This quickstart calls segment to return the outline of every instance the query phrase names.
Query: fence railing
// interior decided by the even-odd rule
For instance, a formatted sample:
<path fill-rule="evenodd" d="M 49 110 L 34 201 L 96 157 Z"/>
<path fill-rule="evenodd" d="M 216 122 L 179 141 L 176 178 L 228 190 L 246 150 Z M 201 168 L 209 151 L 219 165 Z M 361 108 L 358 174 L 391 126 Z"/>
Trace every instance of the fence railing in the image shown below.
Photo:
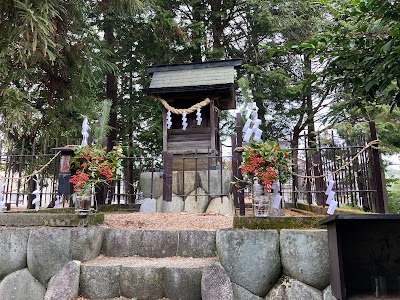
<path fill-rule="evenodd" d="M 233 195 L 234 203 L 242 216 L 245 212 L 244 198 L 252 191 L 245 188 L 246 193 L 240 192 L 230 183 L 241 179 L 240 167 L 241 161 L 241 152 L 234 150 L 242 145 L 235 135 L 232 139 L 232 156 L 206 156 L 202 155 L 180 156 L 179 161 L 180 166 L 179 171 L 168 170 L 169 176 L 164 168 L 166 160 L 162 156 L 153 157 L 127 156 L 123 158 L 123 175 L 120 180 L 114 181 L 112 185 L 103 188 L 99 202 L 104 203 L 138 203 L 145 198 L 158 198 L 163 196 L 165 200 L 169 200 L 167 194 L 181 197 L 185 199 L 188 195 L 192 195 L 196 198 L 206 196 L 210 200 L 217 197 Z M 293 165 L 293 176 L 291 181 L 281 186 L 281 195 L 285 202 L 316 204 L 324 206 L 327 198 L 325 194 L 327 179 L 318 175 L 331 173 L 334 181 L 333 191 L 339 207 L 346 205 L 376 212 L 381 212 L 379 199 L 382 195 L 377 185 L 380 174 L 379 155 L 374 148 L 364 149 L 366 141 L 360 138 L 359 145 L 350 146 L 346 145 L 338 146 L 332 141 L 333 146 L 321 145 L 320 141 L 317 148 L 302 148 L 292 149 Z M 58 188 L 58 178 L 60 161 L 59 157 L 50 162 L 54 155 L 51 151 L 33 151 L 29 154 L 24 144 L 19 151 L 10 150 L 5 153 L 0 153 L 0 178 L 5 178 L 3 190 L 4 202 L 15 206 L 32 208 L 33 191 L 39 188 L 40 207 L 52 206 L 59 195 Z M 49 164 L 46 168 L 40 172 L 38 182 L 27 176 L 45 164 Z M 170 178 L 169 188 L 168 192 L 164 191 L 166 177 Z M 361 153 L 350 163 L 351 159 L 357 155 L 361 150 L 366 150 Z M 68 205 L 70 201 L 64 201 L 62 205 Z"/>

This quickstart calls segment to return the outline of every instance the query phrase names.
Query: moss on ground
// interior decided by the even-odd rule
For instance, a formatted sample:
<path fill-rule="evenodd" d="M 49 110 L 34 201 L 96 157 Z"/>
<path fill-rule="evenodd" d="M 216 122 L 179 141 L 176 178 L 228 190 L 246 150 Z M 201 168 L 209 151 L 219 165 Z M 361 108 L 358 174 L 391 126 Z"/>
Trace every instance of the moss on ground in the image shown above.
<path fill-rule="evenodd" d="M 328 207 L 324 207 L 315 205 L 311 205 L 303 203 L 297 203 L 296 206 L 299 209 L 312 212 L 314 213 L 324 215 L 322 214 L 327 214 L 327 211 Z M 368 213 L 361 210 L 355 209 L 347 209 L 337 208 L 335 211 L 335 213 L 349 214 L 364 214 Z"/>
<path fill-rule="evenodd" d="M 39 226 L 62 227 L 73 227 L 104 224 L 104 214 L 102 213 L 91 214 L 84 218 L 80 218 L 74 214 L 46 214 L 48 213 L 43 214 L 39 213 L 35 214 L 29 213 L 17 213 L 13 214 L 9 213 L 7 214 L 0 215 L 0 226 L 24 227 L 29 226 Z"/>
<path fill-rule="evenodd" d="M 233 222 L 233 227 L 238 229 L 242 228 L 251 229 L 275 229 L 279 231 L 282 229 L 326 229 L 326 226 L 319 225 L 319 221 L 323 219 L 328 216 L 322 215 L 317 215 L 313 216 L 298 216 L 294 217 L 290 216 L 284 217 L 257 217 L 235 216 Z"/>

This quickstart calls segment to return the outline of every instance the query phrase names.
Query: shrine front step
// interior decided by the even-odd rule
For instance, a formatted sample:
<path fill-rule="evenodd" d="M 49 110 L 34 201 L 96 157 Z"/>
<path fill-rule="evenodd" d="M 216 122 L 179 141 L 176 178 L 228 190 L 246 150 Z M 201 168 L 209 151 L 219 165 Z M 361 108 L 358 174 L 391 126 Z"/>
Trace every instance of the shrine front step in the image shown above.
<path fill-rule="evenodd" d="M 101 256 L 93 260 L 81 264 L 80 285 L 80 292 L 82 296 L 91 299 L 107 299 L 121 296 L 129 298 L 146 299 L 159 299 L 164 297 L 172 299 L 193 300 L 201 300 L 201 281 L 203 269 L 218 261 L 217 257 L 198 258 L 182 257 L 168 257 L 162 258 L 140 257 L 111 257 Z"/>
<path fill-rule="evenodd" d="M 111 257 L 125 257 L 134 256 L 158 258 L 178 256 L 183 257 L 203 258 L 216 256 L 216 231 L 200 230 L 187 230 L 179 231 L 157 230 L 135 230 L 108 228 L 105 231 L 102 248 L 102 254 Z"/>

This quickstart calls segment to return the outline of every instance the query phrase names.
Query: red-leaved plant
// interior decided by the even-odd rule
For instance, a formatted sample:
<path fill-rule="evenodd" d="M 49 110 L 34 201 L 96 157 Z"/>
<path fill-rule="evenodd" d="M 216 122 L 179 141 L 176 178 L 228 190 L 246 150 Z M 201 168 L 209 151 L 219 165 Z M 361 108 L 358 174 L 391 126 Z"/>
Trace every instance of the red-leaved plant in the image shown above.
<path fill-rule="evenodd" d="M 120 159 L 122 156 L 122 146 L 115 146 L 110 152 L 106 152 L 105 148 L 102 148 L 94 146 L 79 146 L 74 151 L 74 155 L 71 159 L 70 163 L 72 169 L 76 170 L 76 174 L 71 177 L 70 181 L 74 187 L 74 192 L 81 191 L 83 194 L 90 190 L 92 186 L 101 183 L 111 183 L 111 181 L 119 178 L 120 174 L 121 163 Z"/>
<path fill-rule="evenodd" d="M 244 146 L 243 158 L 244 160 L 241 166 L 241 171 L 243 175 L 249 178 L 253 183 L 254 176 L 258 178 L 260 182 L 258 182 L 264 186 L 264 192 L 271 192 L 273 182 L 278 178 L 281 183 L 286 183 L 290 177 L 290 151 L 280 149 L 278 143 L 270 141 L 265 142 L 261 141 L 257 142 L 252 141 L 248 146 Z"/>

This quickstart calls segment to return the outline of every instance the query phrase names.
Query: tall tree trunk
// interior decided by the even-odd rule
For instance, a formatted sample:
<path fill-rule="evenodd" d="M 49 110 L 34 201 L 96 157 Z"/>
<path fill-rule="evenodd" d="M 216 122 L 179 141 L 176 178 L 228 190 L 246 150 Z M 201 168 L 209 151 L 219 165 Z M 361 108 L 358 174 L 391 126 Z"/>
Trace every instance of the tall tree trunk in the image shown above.
<path fill-rule="evenodd" d="M 116 75 L 112 73 L 108 73 L 106 76 L 106 97 L 111 100 L 112 104 L 111 107 L 109 125 L 111 129 L 108 135 L 106 144 L 107 148 L 107 151 L 110 151 L 117 142 L 117 117 L 116 108 L 118 104 L 117 91 L 117 79 Z M 104 28 L 104 37 L 111 53 L 109 56 L 109 60 L 112 62 L 114 61 L 115 39 L 113 27 L 112 23 L 109 18 L 105 15 Z M 96 197 L 98 205 L 104 205 L 107 196 L 107 192 L 110 191 L 110 196 L 109 194 L 110 201 L 113 197 L 113 187 L 109 187 L 105 185 L 100 185 L 98 189 L 96 189 Z M 113 182 L 112 186 L 115 184 Z M 111 201 L 108 202 L 111 204 Z"/>
<path fill-rule="evenodd" d="M 222 44 L 222 40 L 224 28 L 224 24 L 222 18 L 222 14 L 224 9 L 223 0 L 211 0 L 210 4 L 211 6 L 211 29 L 213 38 L 212 53 L 213 51 L 212 59 L 221 59 L 225 57 L 224 49 Z"/>
<path fill-rule="evenodd" d="M 293 133 L 291 141 L 292 157 L 292 171 L 294 175 L 292 175 L 292 200 L 295 205 L 296 205 L 299 197 L 298 190 L 299 192 L 299 177 L 295 175 L 299 173 L 298 158 L 299 139 L 301 131 L 300 127 L 297 123 L 293 130 Z"/>
<path fill-rule="evenodd" d="M 204 19 L 204 15 L 201 13 L 203 6 L 203 5 L 202 1 L 197 0 L 193 5 L 193 11 L 192 15 L 193 19 L 193 23 L 194 27 L 192 33 L 192 62 L 202 62 L 202 53 L 201 49 L 203 42 L 204 37 L 203 34 L 203 30 L 201 30 L 202 25 L 201 25 Z"/>
<path fill-rule="evenodd" d="M 308 138 L 309 158 L 309 164 L 308 168 L 313 168 L 313 175 L 318 177 L 314 179 L 315 185 L 316 199 L 317 205 L 325 205 L 325 197 L 323 191 L 325 183 L 323 178 L 318 178 L 322 173 L 322 164 L 319 156 L 317 152 L 317 137 L 315 129 L 315 124 L 314 119 L 315 113 L 313 108 L 312 97 L 311 83 L 308 83 L 307 89 L 305 94 L 307 106 L 307 120 Z M 305 73 L 307 79 L 311 74 L 311 60 L 309 56 L 305 55 L 304 59 Z M 307 186 L 308 190 L 311 190 L 311 180 L 307 180 Z M 309 197 L 311 196 L 311 193 L 308 193 Z"/>
<path fill-rule="evenodd" d="M 109 152 L 116 143 L 117 145 L 117 115 L 116 108 L 118 104 L 117 91 L 117 79 L 116 75 L 112 73 L 108 73 L 106 76 L 106 97 L 111 100 L 112 104 L 111 108 L 109 126 L 113 127 L 112 128 L 108 136 L 107 143 L 107 149 Z M 104 26 L 104 36 L 108 46 L 111 53 L 109 56 L 109 60 L 112 61 L 114 60 L 115 42 L 115 38 L 112 23 L 110 20 L 106 20 Z"/>

